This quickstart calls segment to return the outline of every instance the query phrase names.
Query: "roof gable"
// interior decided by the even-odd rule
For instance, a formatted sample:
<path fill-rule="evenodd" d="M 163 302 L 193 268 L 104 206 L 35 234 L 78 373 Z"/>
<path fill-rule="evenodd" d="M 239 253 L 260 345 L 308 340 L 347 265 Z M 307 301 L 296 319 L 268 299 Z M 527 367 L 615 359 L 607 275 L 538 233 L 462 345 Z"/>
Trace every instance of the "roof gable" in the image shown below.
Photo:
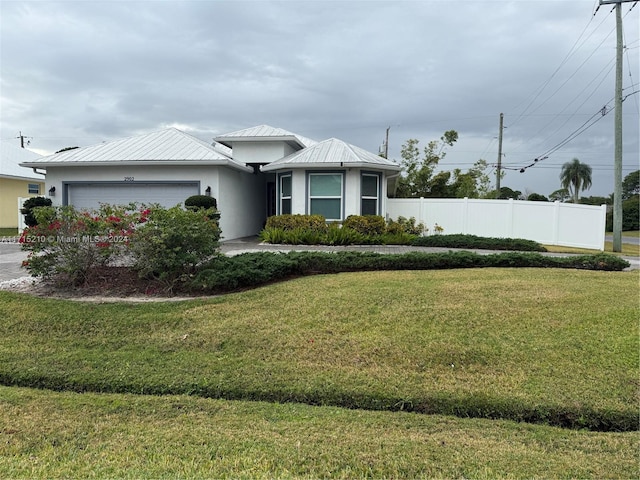
<path fill-rule="evenodd" d="M 262 167 L 262 171 L 271 171 L 285 168 L 332 167 L 368 167 L 386 170 L 400 171 L 401 167 L 395 162 L 335 138 L 331 138 L 292 154 Z"/>
<path fill-rule="evenodd" d="M 72 165 L 134 163 L 198 164 L 225 165 L 247 171 L 252 169 L 233 160 L 224 149 L 215 147 L 193 136 L 174 128 L 159 131 L 100 144 L 66 151 L 25 163 L 43 168 L 52 165 Z"/>
<path fill-rule="evenodd" d="M 217 136 L 214 140 L 231 147 L 233 142 L 264 141 L 282 141 L 288 143 L 294 143 L 299 148 L 305 148 L 316 144 L 316 141 L 299 135 L 283 129 L 266 125 L 257 126 Z"/>
<path fill-rule="evenodd" d="M 27 149 L 21 148 L 4 141 L 0 142 L 0 176 L 5 177 L 14 177 L 44 181 L 44 175 L 34 174 L 32 169 L 20 166 L 21 162 L 39 159 L 40 155 Z"/>

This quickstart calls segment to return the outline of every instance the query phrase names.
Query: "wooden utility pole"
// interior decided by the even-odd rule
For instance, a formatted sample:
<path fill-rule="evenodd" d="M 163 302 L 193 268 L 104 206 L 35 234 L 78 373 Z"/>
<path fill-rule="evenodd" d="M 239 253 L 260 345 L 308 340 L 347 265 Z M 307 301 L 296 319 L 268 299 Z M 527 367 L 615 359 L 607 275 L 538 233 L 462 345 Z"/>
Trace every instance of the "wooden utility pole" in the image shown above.
<path fill-rule="evenodd" d="M 615 4 L 616 18 L 616 73 L 615 77 L 614 116 L 614 193 L 613 216 L 613 252 L 622 252 L 622 218 L 623 214 L 622 203 L 622 95 L 622 74 L 623 52 L 622 27 L 621 4 L 637 0 L 600 0 L 598 4 Z"/>
<path fill-rule="evenodd" d="M 504 114 L 500 113 L 499 129 L 498 144 L 498 155 L 496 175 L 496 189 L 499 193 L 501 186 L 501 171 L 502 151 L 503 129 L 503 122 Z"/>

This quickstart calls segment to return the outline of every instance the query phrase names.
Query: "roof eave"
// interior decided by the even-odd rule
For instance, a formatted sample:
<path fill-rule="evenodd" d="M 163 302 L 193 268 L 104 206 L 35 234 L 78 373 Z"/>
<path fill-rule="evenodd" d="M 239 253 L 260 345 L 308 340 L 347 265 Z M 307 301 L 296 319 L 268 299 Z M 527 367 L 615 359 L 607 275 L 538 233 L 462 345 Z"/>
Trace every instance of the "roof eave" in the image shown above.
<path fill-rule="evenodd" d="M 329 162 L 315 163 L 275 163 L 275 162 L 261 167 L 261 171 L 266 172 L 279 170 L 296 169 L 317 169 L 321 170 L 336 169 L 361 168 L 374 170 L 397 171 L 401 171 L 401 167 L 397 166 L 380 164 L 376 164 L 364 162 Z"/>
<path fill-rule="evenodd" d="M 237 169 L 249 173 L 253 173 L 253 168 L 228 160 L 208 160 L 202 161 L 188 160 L 184 161 L 168 160 L 158 160 L 146 161 L 142 160 L 136 161 L 131 160 L 127 161 L 110 161 L 70 162 L 23 162 L 19 166 L 34 168 L 40 168 L 45 169 L 51 167 L 68 167 L 105 166 L 109 167 L 128 166 L 220 166 L 224 166 Z"/>

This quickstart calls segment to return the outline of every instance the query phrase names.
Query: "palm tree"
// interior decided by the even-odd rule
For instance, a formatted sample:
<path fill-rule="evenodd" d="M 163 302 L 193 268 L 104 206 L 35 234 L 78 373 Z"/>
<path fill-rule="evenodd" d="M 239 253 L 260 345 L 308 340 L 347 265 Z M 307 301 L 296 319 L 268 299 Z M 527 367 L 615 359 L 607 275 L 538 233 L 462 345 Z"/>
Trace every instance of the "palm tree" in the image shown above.
<path fill-rule="evenodd" d="M 562 167 L 560 177 L 562 187 L 569 189 L 573 198 L 573 203 L 578 203 L 579 192 L 589 189 L 592 184 L 592 169 L 589 165 L 582 163 L 575 157 L 571 162 L 566 162 Z"/>

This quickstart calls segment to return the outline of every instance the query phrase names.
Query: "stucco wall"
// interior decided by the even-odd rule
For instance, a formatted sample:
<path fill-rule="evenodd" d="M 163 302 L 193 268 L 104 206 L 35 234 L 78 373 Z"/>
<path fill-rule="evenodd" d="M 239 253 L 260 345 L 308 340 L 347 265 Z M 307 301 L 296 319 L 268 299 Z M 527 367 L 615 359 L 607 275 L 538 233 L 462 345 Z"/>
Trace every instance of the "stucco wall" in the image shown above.
<path fill-rule="evenodd" d="M 235 160 L 241 163 L 269 163 L 284 157 L 296 151 L 285 143 L 276 141 L 267 142 L 253 141 L 251 142 L 234 142 L 233 147 L 233 156 Z"/>
<path fill-rule="evenodd" d="M 16 179 L 0 178 L 0 228 L 18 228 L 18 198 L 26 198 L 38 195 L 28 193 L 28 184 L 38 184 L 40 187 L 40 195 L 46 195 L 45 182 L 36 180 L 22 180 Z"/>
<path fill-rule="evenodd" d="M 383 172 L 376 172 L 371 169 L 362 169 L 358 168 L 343 169 L 327 170 L 344 173 L 344 183 L 343 187 L 344 195 L 343 205 L 344 215 L 343 219 L 351 215 L 360 215 L 361 209 L 361 175 L 363 172 L 372 173 L 381 173 L 381 179 L 380 181 L 381 193 L 379 198 L 381 215 L 386 211 L 386 196 L 387 192 L 385 176 Z M 307 178 L 307 170 L 300 169 L 292 171 L 292 214 L 306 214 L 308 205 Z M 312 172 L 317 172 L 320 170 L 308 170 Z"/>

